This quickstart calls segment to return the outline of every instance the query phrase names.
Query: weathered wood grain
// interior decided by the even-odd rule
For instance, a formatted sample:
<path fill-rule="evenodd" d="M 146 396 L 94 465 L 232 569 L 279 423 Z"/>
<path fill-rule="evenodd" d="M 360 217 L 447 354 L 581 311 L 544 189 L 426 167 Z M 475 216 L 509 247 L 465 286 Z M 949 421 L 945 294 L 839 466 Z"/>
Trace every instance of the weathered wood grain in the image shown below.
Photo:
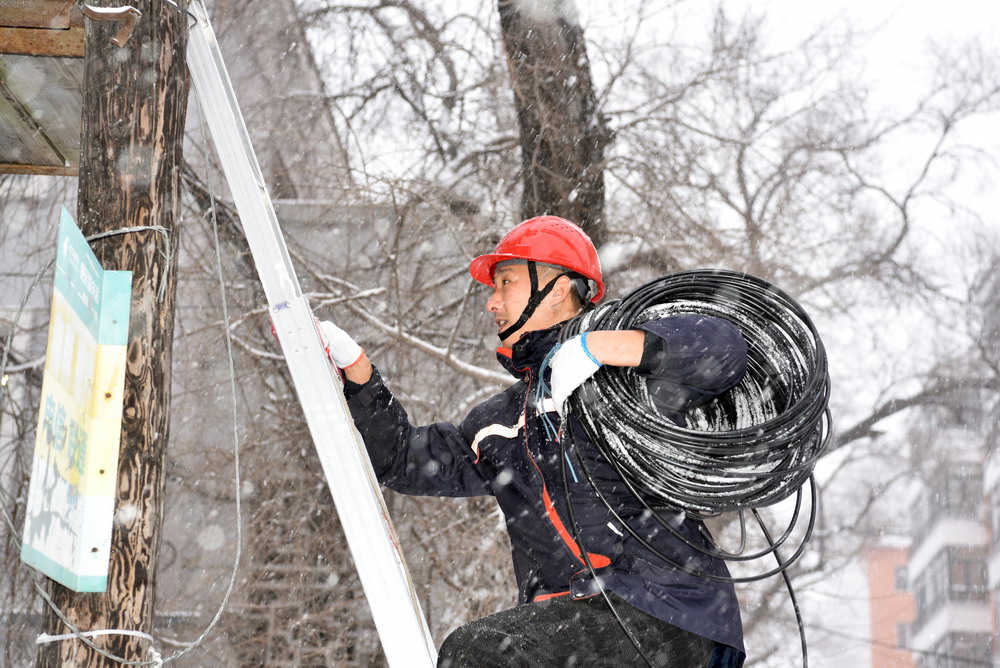
<path fill-rule="evenodd" d="M 179 177 L 188 88 L 185 62 L 186 16 L 167 3 L 143 0 L 135 4 L 144 13 L 129 41 L 121 49 L 108 42 L 119 27 L 113 23 L 88 23 L 87 34 L 78 218 L 85 235 L 131 227 L 159 225 L 170 231 L 172 248 L 176 248 L 175 225 L 179 208 Z M 166 239 L 158 232 L 144 231 L 112 236 L 94 243 L 94 251 L 106 269 L 132 270 L 133 282 L 115 524 L 113 531 L 108 591 L 102 594 L 78 594 L 51 583 L 54 600 L 81 629 L 127 629 L 151 632 L 164 495 L 164 461 L 168 439 L 175 257 L 168 259 Z M 38 666 L 119 666 L 74 639 L 41 647 Z M 110 635 L 96 638 L 95 643 L 130 660 L 148 660 L 148 641 L 128 636 Z M 45 626 L 49 633 L 66 633 L 66 628 L 50 613 Z M 92 4 L 108 6 L 116 3 L 103 0 Z"/>

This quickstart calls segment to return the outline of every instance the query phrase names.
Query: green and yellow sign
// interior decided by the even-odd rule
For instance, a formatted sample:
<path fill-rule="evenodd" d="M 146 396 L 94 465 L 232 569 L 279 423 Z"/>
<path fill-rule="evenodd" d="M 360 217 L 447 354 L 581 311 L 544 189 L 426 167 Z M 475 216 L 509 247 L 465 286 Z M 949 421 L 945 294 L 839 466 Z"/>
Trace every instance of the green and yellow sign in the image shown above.
<path fill-rule="evenodd" d="M 114 507 L 131 290 L 131 271 L 104 271 L 67 210 L 62 210 L 41 402 L 34 450 L 21 560 L 77 592 L 100 592 L 106 590 Z"/>

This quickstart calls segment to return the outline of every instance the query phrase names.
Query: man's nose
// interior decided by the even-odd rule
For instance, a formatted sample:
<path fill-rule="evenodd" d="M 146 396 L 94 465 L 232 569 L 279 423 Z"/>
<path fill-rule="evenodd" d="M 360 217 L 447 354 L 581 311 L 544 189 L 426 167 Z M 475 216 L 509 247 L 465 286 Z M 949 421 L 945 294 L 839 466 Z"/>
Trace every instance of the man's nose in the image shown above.
<path fill-rule="evenodd" d="M 487 300 L 485 308 L 487 312 L 492 312 L 498 309 L 501 301 L 498 296 L 496 290 L 494 289 Z"/>

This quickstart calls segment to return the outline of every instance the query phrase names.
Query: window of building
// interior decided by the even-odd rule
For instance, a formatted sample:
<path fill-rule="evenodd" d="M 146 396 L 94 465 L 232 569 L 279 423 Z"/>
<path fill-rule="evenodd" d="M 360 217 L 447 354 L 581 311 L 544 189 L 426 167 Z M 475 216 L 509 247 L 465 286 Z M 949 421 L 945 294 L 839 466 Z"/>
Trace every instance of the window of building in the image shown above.
<path fill-rule="evenodd" d="M 972 666 L 991 666 L 992 644 L 992 637 L 988 634 L 969 634 L 949 633 L 942 638 L 929 652 L 919 655 L 918 664 L 921 668 L 972 668 Z"/>
<path fill-rule="evenodd" d="M 988 634 L 962 634 L 952 633 L 947 636 L 948 653 L 952 659 L 950 666 L 973 666 L 980 665 L 987 666 L 991 665 L 992 649 L 992 637 Z"/>
<path fill-rule="evenodd" d="M 983 519 L 985 495 L 983 489 L 983 476 L 980 466 L 966 464 L 956 464 L 937 471 L 929 481 L 927 486 L 917 499 L 913 515 L 914 538 L 919 543 L 942 517 Z"/>
<path fill-rule="evenodd" d="M 956 551 L 950 551 L 949 557 L 950 567 L 949 579 L 950 581 L 950 600 L 967 601 L 984 601 L 988 600 L 986 556 L 977 554 L 966 554 Z"/>
<path fill-rule="evenodd" d="M 1000 548 L 1000 482 L 990 491 L 989 498 L 989 502 L 987 510 L 990 518 L 990 524 L 992 531 L 992 538 L 994 549 Z"/>
<path fill-rule="evenodd" d="M 930 491 L 925 488 L 918 495 L 913 508 L 912 525 L 915 541 L 917 544 L 927 534 L 936 518 L 932 508 L 932 501 Z"/>
<path fill-rule="evenodd" d="M 898 591 L 909 591 L 908 572 L 907 566 L 903 565 L 895 567 L 895 589 Z"/>
<path fill-rule="evenodd" d="M 936 555 L 913 583 L 916 607 L 916 625 L 920 626 L 948 601 L 968 601 L 985 602 L 989 600 L 986 551 L 982 549 L 952 546 L 941 551 Z"/>
<path fill-rule="evenodd" d="M 916 620 L 918 626 L 928 619 L 947 598 L 948 588 L 948 550 L 941 550 L 921 573 L 914 583 L 914 588 L 916 592 Z"/>
<path fill-rule="evenodd" d="M 896 628 L 896 643 L 897 647 L 905 649 L 910 647 L 911 634 L 910 636 L 911 627 L 910 624 L 905 622 L 898 622 Z"/>
<path fill-rule="evenodd" d="M 977 517 L 983 500 L 982 475 L 980 469 L 967 466 L 957 466 L 947 469 L 943 497 L 939 500 L 948 516 L 957 517 Z"/>

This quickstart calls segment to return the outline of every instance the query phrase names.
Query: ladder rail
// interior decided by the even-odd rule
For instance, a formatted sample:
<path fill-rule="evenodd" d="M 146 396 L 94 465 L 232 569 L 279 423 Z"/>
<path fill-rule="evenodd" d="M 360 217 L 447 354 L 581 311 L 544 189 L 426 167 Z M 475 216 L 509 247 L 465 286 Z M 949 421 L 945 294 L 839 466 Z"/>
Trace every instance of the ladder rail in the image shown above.
<path fill-rule="evenodd" d="M 269 306 L 269 311 L 332 495 L 389 664 L 396 667 L 435 666 L 437 653 L 379 486 L 361 438 L 354 425 L 339 382 L 325 356 L 311 308 L 302 293 L 272 203 L 203 1 L 193 0 L 188 7 L 198 20 L 189 33 L 187 60 L 193 84 L 229 184 Z"/>

